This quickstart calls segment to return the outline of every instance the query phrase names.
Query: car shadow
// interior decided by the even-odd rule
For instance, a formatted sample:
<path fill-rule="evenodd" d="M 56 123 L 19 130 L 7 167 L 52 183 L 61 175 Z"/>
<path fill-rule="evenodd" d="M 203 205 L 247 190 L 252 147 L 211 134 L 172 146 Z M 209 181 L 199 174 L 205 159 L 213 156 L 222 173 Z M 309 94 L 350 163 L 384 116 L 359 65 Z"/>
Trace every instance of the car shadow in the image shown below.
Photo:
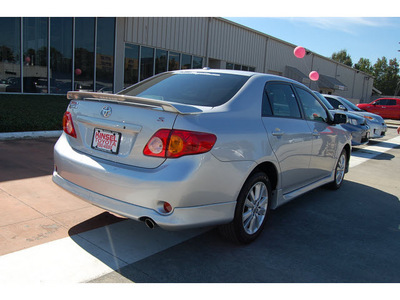
<path fill-rule="evenodd" d="M 0 182 L 23 179 L 48 175 L 52 175 L 54 166 L 53 157 L 53 148 L 58 138 L 38 138 L 36 139 L 21 139 L 0 141 Z"/>
<path fill-rule="evenodd" d="M 91 254 L 115 270 L 112 274 L 105 275 L 91 282 L 213 283 L 287 283 L 308 282 L 313 283 L 400 282 L 400 261 L 399 257 L 400 243 L 400 203 L 397 197 L 372 187 L 346 180 L 341 189 L 333 192 L 323 188 L 316 189 L 271 212 L 266 228 L 257 240 L 247 245 L 237 245 L 220 237 L 216 228 L 200 231 L 170 232 L 159 229 L 149 230 L 142 224 L 130 220 L 77 235 L 71 235 L 72 239 Z M 100 247 L 109 257 L 90 247 L 82 239 Z"/>

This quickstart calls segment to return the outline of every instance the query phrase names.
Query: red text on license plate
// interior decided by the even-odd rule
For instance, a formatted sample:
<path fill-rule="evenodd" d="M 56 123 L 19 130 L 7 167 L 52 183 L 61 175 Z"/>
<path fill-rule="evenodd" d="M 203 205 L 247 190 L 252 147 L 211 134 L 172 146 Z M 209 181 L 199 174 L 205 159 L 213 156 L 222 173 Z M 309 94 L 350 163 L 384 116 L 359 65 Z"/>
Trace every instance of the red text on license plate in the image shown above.
<path fill-rule="evenodd" d="M 120 137 L 120 133 L 116 132 L 109 131 L 101 129 L 95 129 L 92 144 L 92 148 L 111 153 L 116 154 L 118 153 L 119 143 Z"/>

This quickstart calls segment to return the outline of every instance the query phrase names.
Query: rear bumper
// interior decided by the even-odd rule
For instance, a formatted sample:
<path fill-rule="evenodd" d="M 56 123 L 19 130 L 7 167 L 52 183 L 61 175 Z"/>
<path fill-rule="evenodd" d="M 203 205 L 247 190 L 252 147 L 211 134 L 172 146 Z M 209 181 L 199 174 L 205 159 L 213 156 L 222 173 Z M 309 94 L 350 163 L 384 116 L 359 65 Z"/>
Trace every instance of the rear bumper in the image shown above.
<path fill-rule="evenodd" d="M 226 223 L 230 222 L 233 218 L 236 202 L 223 203 L 193 207 L 175 208 L 172 214 L 167 215 L 163 215 L 152 209 L 143 207 L 108 197 L 83 188 L 63 178 L 54 170 L 53 176 L 53 180 L 56 184 L 75 195 L 88 202 L 104 209 L 121 215 L 137 221 L 144 221 L 145 218 L 150 218 L 160 227 L 167 230 L 178 230 L 192 228 L 209 226 Z"/>
<path fill-rule="evenodd" d="M 58 141 L 54 149 L 54 155 L 55 169 L 53 175 L 53 181 L 64 189 L 97 206 L 135 220 L 150 218 L 162 228 L 171 230 L 198 227 L 227 223 L 233 220 L 237 197 L 249 170 L 255 164 L 249 161 L 233 162 L 222 162 L 218 160 L 210 153 L 167 160 L 163 165 L 153 169 L 147 169 L 123 165 L 78 152 L 71 147 L 63 134 Z M 174 210 L 167 215 L 162 208 L 162 201 L 170 202 Z"/>

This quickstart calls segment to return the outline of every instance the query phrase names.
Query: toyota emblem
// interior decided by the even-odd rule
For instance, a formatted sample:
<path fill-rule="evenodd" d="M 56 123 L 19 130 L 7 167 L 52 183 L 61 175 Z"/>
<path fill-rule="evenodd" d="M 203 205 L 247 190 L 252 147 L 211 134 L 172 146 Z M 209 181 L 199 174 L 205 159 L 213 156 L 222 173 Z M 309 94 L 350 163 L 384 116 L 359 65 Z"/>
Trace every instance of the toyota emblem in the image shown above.
<path fill-rule="evenodd" d="M 104 106 L 101 111 L 101 115 L 106 118 L 110 116 L 112 113 L 112 108 L 109 106 Z"/>

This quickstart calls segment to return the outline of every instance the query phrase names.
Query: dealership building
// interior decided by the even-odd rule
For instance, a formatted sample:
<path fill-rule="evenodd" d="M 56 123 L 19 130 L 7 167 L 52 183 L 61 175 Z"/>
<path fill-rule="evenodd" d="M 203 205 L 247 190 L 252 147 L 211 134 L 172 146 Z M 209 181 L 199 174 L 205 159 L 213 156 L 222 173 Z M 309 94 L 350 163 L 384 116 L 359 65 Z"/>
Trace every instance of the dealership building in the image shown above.
<path fill-rule="evenodd" d="M 299 59 L 292 54 L 296 46 L 279 39 L 221 18 L 209 17 L 76 17 L 1 17 L 0 22 L 0 93 L 22 93 L 63 94 L 71 90 L 109 92 L 117 92 L 124 88 L 161 72 L 173 70 L 208 67 L 214 69 L 230 69 L 252 71 L 279 75 L 294 79 L 317 91 L 339 95 L 357 102 L 365 102 L 369 100 L 373 89 L 373 77 L 367 74 L 308 50 L 303 58 Z M 316 71 L 320 74 L 318 81 L 310 81 L 308 74 L 312 71 Z"/>

